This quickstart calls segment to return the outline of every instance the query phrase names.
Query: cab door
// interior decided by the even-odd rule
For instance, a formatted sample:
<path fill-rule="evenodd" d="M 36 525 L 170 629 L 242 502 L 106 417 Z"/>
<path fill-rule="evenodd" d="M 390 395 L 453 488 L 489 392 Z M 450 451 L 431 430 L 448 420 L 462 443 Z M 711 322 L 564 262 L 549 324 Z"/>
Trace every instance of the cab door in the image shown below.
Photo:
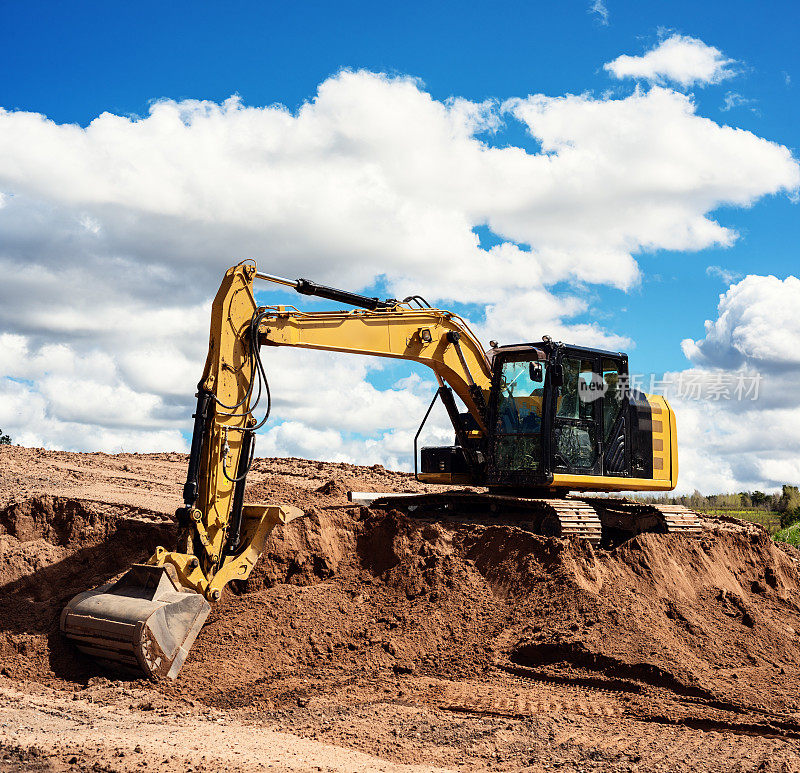
<path fill-rule="evenodd" d="M 562 359 L 561 366 L 562 375 L 561 382 L 553 391 L 551 442 L 552 472 L 591 475 L 602 475 L 602 411 L 603 385 L 599 357 L 576 354 L 566 354 Z"/>
<path fill-rule="evenodd" d="M 529 352 L 521 352 L 496 361 L 490 409 L 492 435 L 488 481 L 490 485 L 534 485 L 540 481 L 543 475 L 542 455 L 543 421 L 545 402 L 545 385 L 547 366 L 537 359 L 531 359 Z"/>
<path fill-rule="evenodd" d="M 602 357 L 603 394 L 602 403 L 602 432 L 603 474 L 611 476 L 630 476 L 630 451 L 628 417 L 628 399 L 627 388 L 628 380 L 627 359 L 614 357 Z"/>

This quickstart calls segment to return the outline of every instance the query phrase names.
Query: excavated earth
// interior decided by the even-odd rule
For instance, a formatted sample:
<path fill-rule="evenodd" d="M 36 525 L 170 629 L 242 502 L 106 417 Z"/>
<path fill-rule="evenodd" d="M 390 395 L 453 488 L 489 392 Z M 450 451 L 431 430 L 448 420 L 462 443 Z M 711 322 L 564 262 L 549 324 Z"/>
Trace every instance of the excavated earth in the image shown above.
<path fill-rule="evenodd" d="M 489 524 L 455 516 L 437 522 L 353 506 L 346 491 L 431 491 L 406 474 L 368 467 L 290 459 L 257 459 L 249 480 L 249 500 L 297 505 L 307 516 L 277 529 L 249 581 L 227 591 L 211 613 L 177 681 L 156 683 L 103 671 L 68 645 L 57 632 L 60 609 L 75 593 L 107 580 L 176 538 L 172 514 L 179 503 L 187 457 L 177 454 L 82 454 L 0 446 L 0 770 L 190 770 L 615 770 L 800 771 L 800 551 L 776 546 L 760 528 L 730 519 L 708 519 L 702 537 L 649 534 L 601 550 L 581 541 L 540 537 L 501 517 Z"/>

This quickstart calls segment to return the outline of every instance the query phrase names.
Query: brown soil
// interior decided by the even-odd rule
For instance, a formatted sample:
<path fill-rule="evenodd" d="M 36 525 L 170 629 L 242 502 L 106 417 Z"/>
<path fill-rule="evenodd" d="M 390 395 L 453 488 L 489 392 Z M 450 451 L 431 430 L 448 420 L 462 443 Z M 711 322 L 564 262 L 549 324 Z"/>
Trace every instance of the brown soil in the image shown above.
<path fill-rule="evenodd" d="M 106 580 L 176 538 L 171 513 L 178 504 L 186 460 L 179 454 L 139 455 L 71 454 L 12 447 L 0 450 L 0 747 L 1 769 L 78 767 L 126 770 L 148 764 L 237 768 L 236 749 L 215 730 L 220 721 L 232 724 L 256 751 L 278 742 L 268 734 L 279 729 L 325 748 L 303 747 L 303 754 L 319 754 L 319 764 L 293 768 L 284 757 L 274 764 L 278 769 L 362 769 L 403 764 L 463 769 L 702 770 L 800 770 L 798 551 L 778 549 L 760 528 L 711 519 L 702 538 L 645 534 L 610 550 L 594 549 L 585 542 L 539 537 L 510 522 L 479 523 L 454 517 L 436 522 L 351 506 L 346 491 L 425 491 L 408 475 L 384 470 L 290 459 L 258 460 L 250 478 L 249 499 L 299 505 L 308 515 L 276 530 L 252 577 L 217 603 L 177 682 L 120 681 L 75 652 L 58 634 L 59 611 L 73 594 Z M 164 748 L 168 740 L 150 728 L 165 722 L 198 730 L 199 748 Z M 121 720 L 92 745 L 77 729 L 87 713 L 100 726 L 117 711 Z M 324 754 L 327 743 L 363 754 L 340 765 Z M 65 718 L 52 737 L 34 730 L 55 712 Z M 114 756 L 140 735 L 143 752 Z M 25 722 L 15 716 L 26 705 Z"/>

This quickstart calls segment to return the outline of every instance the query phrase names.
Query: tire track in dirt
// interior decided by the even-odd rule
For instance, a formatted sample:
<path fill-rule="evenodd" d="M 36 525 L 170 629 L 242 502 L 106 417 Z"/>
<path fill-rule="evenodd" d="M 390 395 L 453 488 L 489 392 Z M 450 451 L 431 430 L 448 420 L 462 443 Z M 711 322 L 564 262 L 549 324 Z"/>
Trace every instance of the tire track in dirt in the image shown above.
<path fill-rule="evenodd" d="M 538 714 L 559 714 L 568 713 L 586 716 L 621 716 L 625 711 L 624 706 L 614 702 L 612 695 L 604 695 L 597 691 L 583 690 L 579 688 L 512 691 L 475 683 L 456 683 L 434 687 L 427 699 L 442 710 L 515 717 L 526 717 Z"/>
<path fill-rule="evenodd" d="M 615 690 L 578 687 L 557 687 L 543 681 L 541 689 L 520 691 L 472 682 L 435 685 L 427 696 L 430 703 L 441 710 L 482 715 L 511 717 L 519 719 L 534 718 L 542 714 L 557 715 L 566 714 L 611 721 L 628 718 L 640 729 L 620 733 L 616 724 L 609 734 L 600 723 L 588 738 L 586 729 L 570 730 L 556 735 L 554 742 L 557 747 L 580 747 L 586 753 L 601 752 L 607 756 L 625 756 L 632 762 L 646 764 L 648 770 L 670 771 L 716 769 L 710 760 L 725 761 L 725 770 L 800 770 L 800 745 L 794 739 L 800 736 L 766 724 L 672 718 L 666 716 L 636 717 L 636 707 L 615 698 Z M 652 723 L 660 726 L 657 732 L 647 729 Z M 696 758 L 699 754 L 705 762 L 699 763 Z"/>
<path fill-rule="evenodd" d="M 563 688 L 604 695 L 610 698 L 631 695 L 639 696 L 639 701 L 628 702 L 631 711 L 635 710 L 638 717 L 642 720 L 669 724 L 682 723 L 699 727 L 705 722 L 709 728 L 716 726 L 734 731 L 770 735 L 785 735 L 791 737 L 800 737 L 800 723 L 791 715 L 770 711 L 762 707 L 735 703 L 709 696 L 699 696 L 676 693 L 669 689 L 622 679 L 570 676 L 542 673 L 532 669 L 496 663 L 497 668 L 517 677 L 522 681 L 552 686 L 557 685 Z M 679 720 L 668 715 L 650 714 L 642 708 L 647 706 L 649 701 L 655 705 L 671 703 L 685 711 L 687 706 L 693 706 L 701 710 L 712 710 L 719 714 L 733 714 L 735 719 L 725 720 L 688 716 Z M 748 722 L 742 717 L 759 718 Z"/>
<path fill-rule="evenodd" d="M 629 689 L 598 688 L 579 685 L 555 685 L 543 679 L 538 689 L 516 689 L 472 682 L 438 685 L 431 690 L 427 698 L 433 705 L 448 711 L 518 718 L 532 717 L 542 714 L 572 714 L 590 717 L 628 717 L 638 722 L 671 727 L 680 727 L 689 732 L 701 733 L 716 732 L 751 737 L 790 739 L 800 739 L 800 724 L 765 711 L 757 712 L 763 719 L 745 719 L 746 710 L 720 709 L 697 698 L 685 700 L 683 696 L 664 695 L 650 689 L 631 699 Z M 696 714 L 686 713 L 687 703 L 702 709 Z M 725 717 L 732 712 L 735 717 Z"/>
<path fill-rule="evenodd" d="M 800 769 L 797 745 L 784 740 L 716 731 L 703 732 L 678 727 L 671 732 L 662 730 L 659 734 L 641 733 L 617 733 L 604 737 L 587 738 L 585 733 L 568 732 L 555 737 L 556 747 L 580 747 L 589 752 L 596 750 L 606 755 L 626 756 L 630 761 L 646 764 L 648 770 L 668 771 L 703 770 L 719 770 L 721 762 L 726 770 L 778 770 L 795 771 Z"/>

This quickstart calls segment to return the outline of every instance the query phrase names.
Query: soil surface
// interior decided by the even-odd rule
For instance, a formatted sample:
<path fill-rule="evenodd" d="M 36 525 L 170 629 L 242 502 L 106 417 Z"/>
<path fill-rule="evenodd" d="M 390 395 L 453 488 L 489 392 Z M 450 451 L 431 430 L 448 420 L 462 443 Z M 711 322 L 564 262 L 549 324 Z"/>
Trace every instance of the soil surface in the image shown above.
<path fill-rule="evenodd" d="M 776 546 L 758 526 L 710 518 L 701 537 L 647 533 L 606 550 L 575 539 L 543 538 L 502 517 L 489 523 L 455 516 L 435 521 L 353 506 L 346 491 L 424 491 L 412 476 L 382 469 L 293 459 L 257 459 L 248 482 L 248 500 L 297 505 L 307 515 L 275 530 L 250 580 L 225 592 L 210 616 L 177 680 L 156 683 L 103 671 L 64 641 L 58 630 L 59 611 L 74 594 L 112 578 L 176 538 L 174 519 L 188 460 L 181 454 L 79 454 L 0 446 L 0 770 L 254 770 L 329 771 L 516 770 L 617 770 L 800 771 L 800 572 L 800 551 Z"/>

